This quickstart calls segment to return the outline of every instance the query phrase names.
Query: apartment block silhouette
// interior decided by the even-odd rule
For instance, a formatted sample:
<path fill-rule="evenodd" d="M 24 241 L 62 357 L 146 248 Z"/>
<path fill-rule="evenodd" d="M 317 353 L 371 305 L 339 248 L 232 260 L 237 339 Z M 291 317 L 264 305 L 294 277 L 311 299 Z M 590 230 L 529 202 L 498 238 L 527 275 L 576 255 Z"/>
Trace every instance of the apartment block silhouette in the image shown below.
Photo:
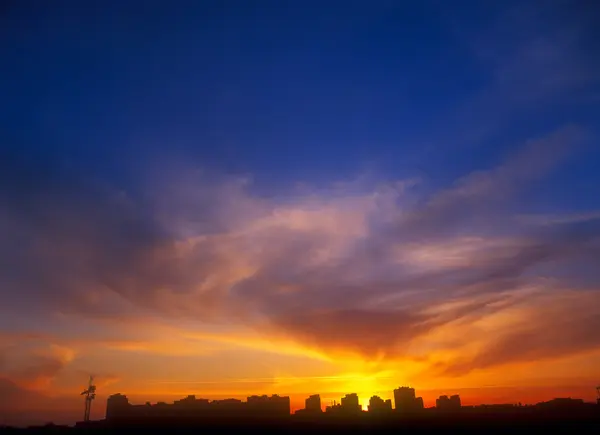
<path fill-rule="evenodd" d="M 384 400 L 376 395 L 370 398 L 369 402 L 368 411 L 372 413 L 383 412 L 387 412 L 392 411 L 392 403 L 390 399 Z"/>
<path fill-rule="evenodd" d="M 321 398 L 319 394 L 315 394 L 308 397 L 305 401 L 305 410 L 309 412 L 322 412 L 321 403 Z"/>
<path fill-rule="evenodd" d="M 416 397 L 415 389 L 410 387 L 400 387 L 394 390 L 394 396 L 395 408 L 397 412 L 408 413 L 412 413 L 423 409 L 423 399 L 420 397 Z"/>
<path fill-rule="evenodd" d="M 459 410 L 461 407 L 461 401 L 459 395 L 453 395 L 449 397 L 446 395 L 441 395 L 436 401 L 436 409 L 444 411 L 450 411 Z"/>

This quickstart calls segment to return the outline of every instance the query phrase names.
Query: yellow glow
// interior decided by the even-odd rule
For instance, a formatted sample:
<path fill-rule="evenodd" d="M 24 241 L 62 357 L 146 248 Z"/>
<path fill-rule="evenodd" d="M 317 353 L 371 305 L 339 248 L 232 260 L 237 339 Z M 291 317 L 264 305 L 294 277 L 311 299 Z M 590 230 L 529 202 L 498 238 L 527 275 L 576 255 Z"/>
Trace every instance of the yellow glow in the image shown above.
<path fill-rule="evenodd" d="M 359 397 L 359 401 L 364 411 L 368 409 L 369 399 L 374 395 L 379 395 L 384 399 L 389 397 L 394 387 L 394 377 L 392 373 L 385 371 L 373 374 L 357 373 L 349 373 L 340 375 L 335 378 L 340 382 L 341 390 L 348 393 L 356 393 Z"/>
<path fill-rule="evenodd" d="M 257 329 L 263 334 L 238 325 L 218 326 L 179 323 L 168 324 L 147 318 L 108 319 L 99 325 L 99 320 L 80 321 L 81 335 L 74 334 L 71 340 L 50 335 L 0 334 L 0 343 L 17 348 L 21 345 L 23 356 L 17 352 L 10 355 L 12 367 L 23 365 L 19 358 L 42 356 L 56 361 L 60 371 L 26 378 L 13 375 L 12 379 L 21 386 L 38 388 L 46 393 L 78 398 L 78 393 L 87 380 L 86 373 L 96 374 L 100 397 L 118 392 L 125 393 L 137 403 L 161 400 L 169 402 L 189 394 L 210 399 L 229 397 L 244 398 L 253 394 L 281 394 L 290 396 L 293 409 L 303 408 L 304 398 L 311 394 L 320 393 L 324 407 L 348 393 L 357 393 L 362 408 L 367 410 L 370 397 L 376 394 L 385 400 L 392 398 L 394 388 L 404 385 L 413 386 L 430 407 L 438 395 L 460 393 L 464 403 L 499 402 L 513 399 L 525 403 L 550 399 L 559 395 L 595 400 L 594 388 L 599 374 L 600 352 L 583 352 L 530 361 L 506 358 L 507 363 L 472 369 L 468 364 L 487 351 L 494 340 L 514 331 L 526 331 L 545 324 L 546 319 L 558 319 L 563 305 L 577 308 L 577 312 L 585 313 L 595 306 L 593 296 L 553 292 L 542 298 L 534 287 L 522 290 L 541 304 L 518 300 L 484 316 L 466 317 L 433 329 L 404 345 L 401 352 L 370 360 L 342 348 L 327 352 L 274 331 Z M 430 314 L 441 315 L 465 307 L 466 301 L 454 300 L 430 308 Z M 448 375 L 442 369 L 464 363 L 464 372 Z M 97 339 L 89 339 L 86 327 L 102 330 Z"/>

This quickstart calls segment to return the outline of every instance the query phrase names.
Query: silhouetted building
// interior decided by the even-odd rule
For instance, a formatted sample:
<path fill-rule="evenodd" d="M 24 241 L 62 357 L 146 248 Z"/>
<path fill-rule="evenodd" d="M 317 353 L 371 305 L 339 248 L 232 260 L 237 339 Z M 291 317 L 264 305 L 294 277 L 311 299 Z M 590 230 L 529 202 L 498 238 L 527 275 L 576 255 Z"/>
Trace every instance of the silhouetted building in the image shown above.
<path fill-rule="evenodd" d="M 193 394 L 171 404 L 160 402 L 153 405 L 149 403 L 142 405 L 131 405 L 125 395 L 116 394 L 107 398 L 106 419 L 110 421 L 118 420 L 148 418 L 183 418 L 214 419 L 243 418 L 247 417 L 254 418 L 281 418 L 290 416 L 290 398 L 274 395 L 270 397 L 265 395 L 248 397 L 246 402 L 236 399 L 230 399 L 209 401 L 208 399 L 197 399 Z"/>
<path fill-rule="evenodd" d="M 423 398 L 421 397 L 416 397 L 415 400 L 415 410 L 422 410 L 424 409 L 424 405 Z"/>
<path fill-rule="evenodd" d="M 305 410 L 309 412 L 322 412 L 320 395 L 316 394 L 308 397 L 305 401 Z"/>
<path fill-rule="evenodd" d="M 209 404 L 209 399 L 198 399 L 193 395 L 189 395 L 182 399 L 174 401 L 174 406 L 180 408 L 188 408 L 193 409 L 205 405 Z"/>
<path fill-rule="evenodd" d="M 376 395 L 371 397 L 369 401 L 368 410 L 370 413 L 387 412 L 391 411 L 392 407 L 391 400 L 384 400 L 377 396 Z"/>
<path fill-rule="evenodd" d="M 326 406 L 325 413 L 328 414 L 334 414 L 334 415 L 342 412 L 342 409 L 341 404 L 337 403 L 334 401 L 332 405 Z"/>
<path fill-rule="evenodd" d="M 107 401 L 106 414 L 106 420 L 113 420 L 121 418 L 125 418 L 129 416 L 131 412 L 131 406 L 126 396 L 118 393 L 108 397 Z"/>
<path fill-rule="evenodd" d="M 548 401 L 538 403 L 534 406 L 541 409 L 574 409 L 579 408 L 585 406 L 585 402 L 581 399 L 565 398 L 555 398 Z"/>
<path fill-rule="evenodd" d="M 321 399 L 320 395 L 316 394 L 308 397 L 305 401 L 305 408 L 296 411 L 295 414 L 298 418 L 303 419 L 313 420 L 321 417 L 323 413 L 321 406 Z"/>
<path fill-rule="evenodd" d="M 197 399 L 194 395 L 190 395 L 185 398 L 175 401 L 172 406 L 176 414 L 180 416 L 190 417 L 197 416 L 201 415 L 202 413 L 206 414 L 210 408 L 210 403 L 208 399 Z"/>
<path fill-rule="evenodd" d="M 506 404 L 482 404 L 474 406 L 472 406 L 473 409 L 478 410 L 500 411 L 513 411 L 517 408 L 521 406 L 522 405 L 518 405 L 509 403 L 504 403 Z M 466 407 L 462 407 L 460 408 L 464 408 Z"/>
<path fill-rule="evenodd" d="M 396 411 L 405 413 L 409 413 L 422 410 L 423 408 L 423 399 L 420 397 L 415 397 L 415 389 L 408 387 L 401 387 L 394 390 L 394 397 L 395 407 Z"/>
<path fill-rule="evenodd" d="M 441 395 L 436 401 L 436 408 L 443 411 L 453 411 L 461 409 L 461 401 L 459 395 L 453 395 L 449 397 L 446 395 Z"/>
<path fill-rule="evenodd" d="M 245 403 L 240 400 L 231 398 L 230 399 L 216 400 L 210 402 L 210 415 L 215 418 L 222 419 L 226 418 L 243 417 L 248 413 L 244 412 L 247 410 Z"/>
<path fill-rule="evenodd" d="M 349 413 L 357 412 L 361 412 L 362 408 L 359 402 L 359 399 L 357 393 L 352 393 L 350 394 L 346 394 L 341 400 L 341 407 L 344 412 L 351 412 Z"/>
<path fill-rule="evenodd" d="M 247 398 L 247 404 L 249 413 L 254 416 L 264 415 L 267 416 L 285 416 L 290 414 L 290 398 L 286 396 L 284 397 L 276 395 L 269 396 L 265 395 L 259 396 L 254 395 Z"/>
<path fill-rule="evenodd" d="M 198 424 L 207 427 L 211 424 L 234 423 L 248 424 L 272 422 L 279 424 L 290 420 L 290 398 L 276 395 L 255 395 L 248 397 L 246 401 L 235 399 L 215 400 L 199 399 L 191 395 L 169 404 L 161 401 L 155 404 L 131 405 L 126 395 L 114 394 L 107 398 L 106 415 L 106 423 L 117 426 L 121 424 L 149 424 L 149 428 L 157 425 Z M 600 416 L 600 407 L 593 403 L 586 403 L 582 399 L 558 398 L 532 405 L 483 405 L 462 407 L 460 395 L 442 395 L 436 401 L 436 407 L 442 420 L 451 415 L 453 419 L 458 416 L 451 412 L 458 412 L 459 417 L 498 417 L 502 421 L 510 421 L 511 416 L 532 418 L 554 416 L 585 418 Z M 326 408 L 326 416 L 322 413 L 320 395 L 312 395 L 305 400 L 306 408 L 298 411 L 292 420 L 314 423 L 330 418 L 334 421 L 343 421 L 347 419 L 353 424 L 362 420 L 359 416 L 367 416 L 362 411 L 358 395 L 354 393 L 345 395 L 339 404 L 334 403 Z M 410 413 L 424 408 L 422 397 L 416 397 L 414 388 L 402 387 L 393 391 L 397 409 L 401 413 Z M 370 398 L 368 408 L 370 416 L 375 415 L 374 421 L 392 421 L 392 399 L 385 400 L 375 395 Z M 421 415 L 434 415 L 438 414 L 433 410 Z M 86 428 L 93 422 L 82 422 Z"/>
<path fill-rule="evenodd" d="M 449 399 L 447 395 L 440 395 L 436 401 L 436 408 L 441 410 L 446 408 L 449 401 Z"/>

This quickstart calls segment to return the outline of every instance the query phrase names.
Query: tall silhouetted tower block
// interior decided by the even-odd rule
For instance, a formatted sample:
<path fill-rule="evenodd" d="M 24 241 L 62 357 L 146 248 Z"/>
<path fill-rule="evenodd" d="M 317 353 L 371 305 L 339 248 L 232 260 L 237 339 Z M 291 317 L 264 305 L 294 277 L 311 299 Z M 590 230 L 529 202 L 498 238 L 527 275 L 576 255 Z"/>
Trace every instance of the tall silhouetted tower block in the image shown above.
<path fill-rule="evenodd" d="M 388 412 L 392 410 L 391 401 L 389 399 L 385 401 L 378 396 L 372 396 L 369 401 L 368 411 L 371 413 Z"/>
<path fill-rule="evenodd" d="M 436 408 L 438 409 L 442 409 L 446 408 L 449 401 L 449 399 L 447 395 L 440 395 L 436 401 Z"/>
<path fill-rule="evenodd" d="M 412 407 L 415 399 L 415 392 L 414 388 L 405 387 L 401 387 L 394 390 L 394 396 L 395 408 L 396 410 L 409 409 Z"/>
<path fill-rule="evenodd" d="M 320 395 L 316 394 L 317 395 L 312 395 L 308 397 L 305 401 L 305 410 L 308 412 L 322 412 Z"/>
<path fill-rule="evenodd" d="M 459 395 L 452 395 L 450 398 L 446 395 L 441 395 L 436 401 L 436 408 L 443 411 L 455 411 L 461 409 L 461 401 Z"/>
<path fill-rule="evenodd" d="M 106 420 L 112 420 L 129 417 L 131 410 L 131 406 L 127 397 L 124 395 L 118 393 L 108 397 L 107 401 L 106 412 Z"/>
<path fill-rule="evenodd" d="M 342 411 L 352 413 L 357 412 L 361 412 L 362 408 L 359 403 L 359 399 L 357 393 L 353 393 L 347 394 L 341 399 L 341 407 Z"/>
<path fill-rule="evenodd" d="M 401 387 L 394 390 L 394 397 L 395 407 L 396 411 L 401 412 L 413 412 L 418 411 L 423 409 L 423 401 L 421 397 L 415 397 L 415 389 L 408 387 Z"/>

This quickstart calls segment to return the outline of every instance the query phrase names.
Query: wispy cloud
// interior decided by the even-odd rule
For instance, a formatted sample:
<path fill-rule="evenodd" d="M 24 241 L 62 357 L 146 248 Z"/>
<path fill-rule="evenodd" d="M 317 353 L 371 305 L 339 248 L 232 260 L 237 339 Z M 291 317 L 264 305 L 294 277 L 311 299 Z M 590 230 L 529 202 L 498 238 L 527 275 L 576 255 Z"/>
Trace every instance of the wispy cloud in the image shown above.
<path fill-rule="evenodd" d="M 247 181 L 214 181 L 202 174 L 181 170 L 182 179 L 169 174 L 169 183 L 153 184 L 151 194 L 142 200 L 94 183 L 84 175 L 33 167 L 26 161 L 11 161 L 13 181 L 2 192 L 0 238 L 5 307 L 27 306 L 33 312 L 55 311 L 107 318 L 144 316 L 146 312 L 163 319 L 245 326 L 265 336 L 245 344 L 260 347 L 271 341 L 281 344 L 282 352 L 299 352 L 308 348 L 316 356 L 343 355 L 374 361 L 424 361 L 436 370 L 455 373 L 532 358 L 549 357 L 596 348 L 600 343 L 590 332 L 598 325 L 597 280 L 591 279 L 586 288 L 578 288 L 559 273 L 581 257 L 597 263 L 600 222 L 594 218 L 541 228 L 515 224 L 514 200 L 527 184 L 550 174 L 581 138 L 582 131 L 571 126 L 523 145 L 522 151 L 496 167 L 460 178 L 454 185 L 415 202 L 408 183 L 392 183 L 369 190 L 339 185 L 334 189 L 291 194 L 285 202 L 253 194 Z M 106 346 L 146 352 L 190 352 L 188 339 L 203 340 L 198 352 L 211 348 L 203 342 L 226 343 L 227 339 L 200 334 L 183 336 L 171 345 L 141 337 L 103 339 Z M 54 349 L 51 359 L 31 359 L 17 378 L 49 379 L 74 357 Z M 549 322 L 547 318 L 570 319 L 574 312 L 586 314 L 578 320 Z M 28 182 L 27 172 L 38 174 L 34 183 Z M 244 346 L 243 337 L 228 338 Z"/>
<path fill-rule="evenodd" d="M 35 342 L 29 342 L 24 345 L 21 343 L 16 343 L 10 346 L 5 347 L 2 352 L 2 363 L 0 366 L 0 374 L 13 380 L 20 385 L 33 389 L 46 389 L 65 366 L 66 367 L 75 357 L 75 350 L 60 345 Z"/>

